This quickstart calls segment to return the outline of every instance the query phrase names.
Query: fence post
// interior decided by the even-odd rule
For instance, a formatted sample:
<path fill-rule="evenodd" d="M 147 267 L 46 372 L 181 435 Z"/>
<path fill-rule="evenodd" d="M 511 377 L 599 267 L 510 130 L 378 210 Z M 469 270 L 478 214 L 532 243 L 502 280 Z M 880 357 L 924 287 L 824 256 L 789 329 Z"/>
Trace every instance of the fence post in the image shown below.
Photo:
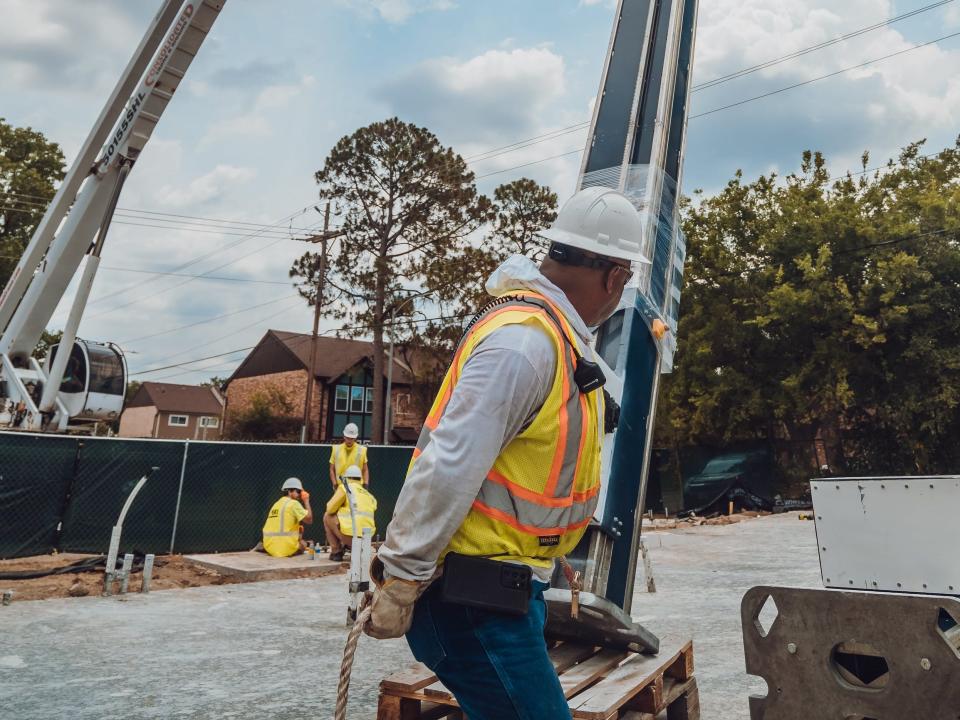
<path fill-rule="evenodd" d="M 81 459 L 81 453 L 84 446 L 84 440 L 78 438 L 74 459 L 72 472 L 63 499 L 59 516 L 59 520 L 53 543 L 53 549 L 59 552 L 62 552 L 61 544 L 66 516 L 68 511 L 73 494 L 73 489 L 77 476 Z"/>
<path fill-rule="evenodd" d="M 182 492 L 184 483 L 185 470 L 186 466 L 189 449 L 189 440 L 185 441 L 184 451 L 179 482 L 178 492 L 175 509 L 170 545 L 169 553 L 173 554 L 179 516 Z"/>

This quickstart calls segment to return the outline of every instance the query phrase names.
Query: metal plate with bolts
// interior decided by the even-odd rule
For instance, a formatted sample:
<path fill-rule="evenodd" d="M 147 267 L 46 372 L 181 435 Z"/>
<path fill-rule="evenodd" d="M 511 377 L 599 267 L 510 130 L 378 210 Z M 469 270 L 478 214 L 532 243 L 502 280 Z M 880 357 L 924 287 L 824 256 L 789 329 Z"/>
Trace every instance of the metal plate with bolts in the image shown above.
<path fill-rule="evenodd" d="M 750 696 L 751 720 L 871 719 L 888 720 L 957 720 L 960 713 L 960 602 L 953 597 L 828 590 L 796 589 L 762 586 L 750 589 L 742 599 L 741 610 L 747 673 L 762 677 L 769 687 L 766 697 Z"/>
<path fill-rule="evenodd" d="M 926 594 L 960 595 L 960 555 L 955 551 L 957 536 L 956 509 L 960 504 L 960 476 L 914 477 L 843 478 L 818 479 L 811 481 L 811 493 L 814 504 L 818 549 L 824 586 L 840 589 L 861 589 Z"/>
<path fill-rule="evenodd" d="M 552 588 L 543 593 L 547 604 L 547 618 L 545 634 L 548 638 L 584 642 L 602 646 L 628 649 L 648 654 L 656 654 L 659 650 L 659 638 L 637 623 L 618 606 L 604 598 L 588 592 L 581 592 L 579 596 L 579 618 L 573 619 L 570 614 L 571 594 L 569 590 Z"/>

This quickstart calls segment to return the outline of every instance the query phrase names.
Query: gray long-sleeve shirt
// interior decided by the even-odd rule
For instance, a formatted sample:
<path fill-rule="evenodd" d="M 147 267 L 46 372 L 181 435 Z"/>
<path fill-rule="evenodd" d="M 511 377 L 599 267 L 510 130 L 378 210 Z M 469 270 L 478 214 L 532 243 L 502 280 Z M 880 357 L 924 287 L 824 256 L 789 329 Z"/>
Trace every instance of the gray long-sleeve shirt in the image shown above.
<path fill-rule="evenodd" d="M 530 323 L 499 327 L 481 341 L 467 360 L 442 417 L 405 482 L 379 554 L 389 575 L 411 580 L 427 580 L 433 575 L 439 556 L 465 518 L 489 470 L 504 447 L 530 423 L 543 404 L 551 388 L 557 360 L 552 340 L 543 329 Z M 563 293 L 539 273 L 526 258 L 511 258 L 495 273 L 487 287 L 494 294 L 504 294 L 498 290 L 529 288 L 549 297 L 564 313 L 581 340 L 582 353 L 589 332 Z M 534 568 L 539 579 L 549 580 L 550 571 Z"/>

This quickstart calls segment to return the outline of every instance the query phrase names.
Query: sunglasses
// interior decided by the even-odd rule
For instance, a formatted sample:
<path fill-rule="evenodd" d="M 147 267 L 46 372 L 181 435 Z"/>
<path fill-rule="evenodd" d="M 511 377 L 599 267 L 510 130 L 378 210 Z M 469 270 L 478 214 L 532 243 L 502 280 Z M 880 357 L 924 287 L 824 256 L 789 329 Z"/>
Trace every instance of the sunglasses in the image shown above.
<path fill-rule="evenodd" d="M 629 282 L 634 274 L 633 266 L 630 262 L 622 263 L 602 257 L 590 254 L 569 246 L 553 243 L 550 248 L 548 256 L 564 264 L 573 265 L 595 269 L 607 270 L 613 268 L 619 268 L 626 276 L 625 283 Z"/>

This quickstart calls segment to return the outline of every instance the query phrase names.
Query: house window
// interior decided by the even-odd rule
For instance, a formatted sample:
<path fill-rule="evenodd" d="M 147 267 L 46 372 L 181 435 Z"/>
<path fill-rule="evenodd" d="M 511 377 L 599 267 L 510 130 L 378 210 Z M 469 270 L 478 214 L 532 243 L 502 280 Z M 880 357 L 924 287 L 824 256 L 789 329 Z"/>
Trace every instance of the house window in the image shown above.
<path fill-rule="evenodd" d="M 348 403 L 350 388 L 348 385 L 337 385 L 335 393 L 335 402 L 334 404 L 336 412 L 348 412 Z"/>
<path fill-rule="evenodd" d="M 361 365 L 336 379 L 333 392 L 334 397 L 329 434 L 331 438 L 342 437 L 343 428 L 349 423 L 354 423 L 359 427 L 361 440 L 369 440 L 372 427 L 373 405 L 373 376 L 371 370 Z"/>
<path fill-rule="evenodd" d="M 219 417 L 205 416 L 200 418 L 200 426 L 207 428 L 217 428 L 219 425 Z"/>
<path fill-rule="evenodd" d="M 408 414 L 410 411 L 410 401 L 411 397 L 409 393 L 397 393 L 394 398 L 394 409 L 393 413 L 395 419 Z"/>
<path fill-rule="evenodd" d="M 171 426 L 179 426 L 183 427 L 188 425 L 188 415 L 170 415 L 167 423 Z"/>
<path fill-rule="evenodd" d="M 350 410 L 351 414 L 362 413 L 364 412 L 364 387 L 351 386 L 351 395 Z"/>

